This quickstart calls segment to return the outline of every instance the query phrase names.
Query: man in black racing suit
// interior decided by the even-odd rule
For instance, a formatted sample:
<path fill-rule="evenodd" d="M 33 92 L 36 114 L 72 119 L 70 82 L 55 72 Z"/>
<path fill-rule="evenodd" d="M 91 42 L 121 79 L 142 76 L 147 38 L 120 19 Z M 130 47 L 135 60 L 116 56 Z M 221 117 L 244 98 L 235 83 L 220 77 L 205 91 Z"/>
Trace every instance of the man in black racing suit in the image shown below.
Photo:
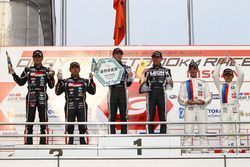
<path fill-rule="evenodd" d="M 66 101 L 65 106 L 65 118 L 67 122 L 75 122 L 76 118 L 78 122 L 86 122 L 87 120 L 87 109 L 86 96 L 86 92 L 93 95 L 96 93 L 96 86 L 93 80 L 93 76 L 94 75 L 90 74 L 89 79 L 80 78 L 79 74 L 80 70 L 80 66 L 78 62 L 71 62 L 70 67 L 71 77 L 63 80 L 62 78 L 62 74 L 60 73 L 57 74 L 58 79 L 58 83 L 56 84 L 56 88 L 55 92 L 57 96 L 65 92 L 65 97 Z M 87 126 L 85 125 L 79 125 L 78 128 L 79 130 L 79 134 L 85 134 L 87 130 Z M 73 134 L 74 132 L 74 125 L 67 125 L 65 131 L 69 134 Z M 87 144 L 87 143 L 84 137 L 80 137 L 80 144 Z M 72 144 L 74 143 L 74 139 L 73 137 L 69 137 L 69 142 L 68 140 L 67 144 Z"/>
<path fill-rule="evenodd" d="M 47 112 L 47 103 L 48 97 L 46 91 L 47 86 L 46 86 L 48 83 L 49 88 L 53 88 L 55 83 L 54 76 L 55 72 L 51 69 L 42 66 L 43 55 L 43 51 L 37 50 L 33 52 L 33 56 L 34 66 L 28 67 L 25 68 L 20 77 L 15 73 L 13 68 L 9 66 L 9 70 L 13 77 L 15 82 L 20 86 L 23 86 L 27 81 L 28 83 L 28 92 L 26 98 L 26 122 L 34 122 L 36 113 L 36 108 L 38 109 L 40 122 L 46 122 L 48 121 Z M 26 125 L 25 128 L 25 133 L 29 134 L 33 134 L 33 125 Z M 47 126 L 48 125 L 41 125 L 40 128 L 40 133 L 42 134 L 46 134 Z M 33 139 L 32 137 L 29 137 L 25 138 L 25 144 L 33 144 Z M 40 144 L 47 144 L 48 142 L 46 137 L 40 137 Z"/>
<path fill-rule="evenodd" d="M 123 51 L 119 48 L 115 48 L 113 51 L 113 58 L 123 67 L 124 71 L 120 83 L 115 85 L 109 86 L 108 98 L 109 116 L 109 120 L 110 122 L 114 122 L 116 121 L 117 111 L 119 107 L 120 117 L 120 121 L 123 122 L 127 122 L 128 116 L 128 96 L 127 87 L 128 87 L 133 83 L 131 67 L 128 66 L 123 64 L 122 61 Z M 121 134 L 127 134 L 127 125 L 121 125 Z M 115 125 L 110 125 L 110 133 L 112 134 L 116 134 L 116 129 Z"/>
<path fill-rule="evenodd" d="M 149 68 L 145 73 L 146 84 L 147 84 L 150 90 L 147 97 L 147 115 L 148 121 L 154 121 L 156 113 L 156 106 L 158 110 L 159 120 L 162 121 L 166 121 L 166 112 L 167 112 L 166 108 L 166 104 L 165 91 L 167 87 L 172 89 L 173 85 L 172 78 L 170 69 L 169 69 L 162 67 L 161 62 L 163 58 L 162 57 L 162 53 L 158 51 L 154 51 L 156 52 L 153 52 L 152 57 L 153 67 Z M 153 134 L 154 132 L 154 126 L 155 125 L 152 124 L 148 125 L 148 130 L 149 134 Z M 160 133 L 166 133 L 166 124 L 161 124 L 160 129 Z"/>

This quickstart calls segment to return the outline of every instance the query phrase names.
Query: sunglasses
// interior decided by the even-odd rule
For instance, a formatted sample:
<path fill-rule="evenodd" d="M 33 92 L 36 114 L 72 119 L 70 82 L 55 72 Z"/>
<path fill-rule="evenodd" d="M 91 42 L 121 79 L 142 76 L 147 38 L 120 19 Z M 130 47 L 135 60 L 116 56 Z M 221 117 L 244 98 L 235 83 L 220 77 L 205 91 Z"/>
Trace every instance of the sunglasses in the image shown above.
<path fill-rule="evenodd" d="M 38 54 L 36 55 L 34 55 L 32 56 L 37 58 L 38 57 L 42 57 L 42 55 Z"/>

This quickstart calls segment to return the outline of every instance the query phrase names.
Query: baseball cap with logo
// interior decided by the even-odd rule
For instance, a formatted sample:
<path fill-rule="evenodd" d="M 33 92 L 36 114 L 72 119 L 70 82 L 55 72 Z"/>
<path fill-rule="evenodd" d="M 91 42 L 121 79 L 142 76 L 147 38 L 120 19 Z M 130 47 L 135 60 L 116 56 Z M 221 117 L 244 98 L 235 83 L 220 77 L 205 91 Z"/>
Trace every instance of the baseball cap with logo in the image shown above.
<path fill-rule="evenodd" d="M 80 64 L 77 62 L 73 62 L 70 64 L 70 68 L 76 67 L 80 68 Z"/>
<path fill-rule="evenodd" d="M 193 67 L 197 69 L 198 68 L 198 64 L 196 62 L 192 61 L 191 61 L 189 65 L 189 70 L 192 66 Z"/>
<path fill-rule="evenodd" d="M 153 53 L 151 57 L 158 57 L 162 58 L 162 53 L 160 51 L 157 51 L 153 52 Z"/>
<path fill-rule="evenodd" d="M 224 69 L 223 74 L 224 75 L 233 75 L 233 70 L 229 68 L 225 68 L 227 69 Z"/>
<path fill-rule="evenodd" d="M 114 55 L 115 54 L 123 54 L 123 53 L 122 49 L 118 48 L 116 48 L 114 49 L 112 54 Z"/>
<path fill-rule="evenodd" d="M 32 57 L 43 57 L 43 52 L 40 50 L 35 50 L 32 55 Z"/>

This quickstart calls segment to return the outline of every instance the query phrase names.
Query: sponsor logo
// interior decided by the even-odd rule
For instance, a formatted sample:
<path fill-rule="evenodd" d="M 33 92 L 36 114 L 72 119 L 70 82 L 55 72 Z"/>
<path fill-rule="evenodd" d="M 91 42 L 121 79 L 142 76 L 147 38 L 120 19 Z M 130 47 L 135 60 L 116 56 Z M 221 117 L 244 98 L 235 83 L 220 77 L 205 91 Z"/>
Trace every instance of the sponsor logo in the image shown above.
<path fill-rule="evenodd" d="M 156 71 L 150 71 L 150 76 L 164 76 L 164 71 L 163 70 L 160 70 Z"/>
<path fill-rule="evenodd" d="M 30 75 L 32 77 L 41 77 L 45 76 L 45 73 L 41 72 L 31 72 Z"/>
<path fill-rule="evenodd" d="M 221 113 L 221 110 L 219 109 L 208 109 L 208 113 Z"/>
<path fill-rule="evenodd" d="M 250 114 L 250 112 L 245 112 L 241 111 L 239 112 L 241 117 L 247 117 L 249 120 Z"/>
<path fill-rule="evenodd" d="M 26 118 L 26 114 L 22 114 L 18 113 L 19 114 L 15 114 L 15 118 Z"/>
<path fill-rule="evenodd" d="M 9 97 L 20 97 L 21 95 L 21 93 L 13 93 L 9 94 Z"/>
<path fill-rule="evenodd" d="M 80 87 L 84 85 L 81 83 L 68 83 L 68 86 L 71 87 Z"/>
<path fill-rule="evenodd" d="M 215 100 L 220 100 L 220 98 L 219 94 L 212 94 L 212 99 Z"/>
<path fill-rule="evenodd" d="M 219 117 L 220 117 L 221 109 L 208 109 L 208 117 L 214 117 L 212 118 Z"/>
<path fill-rule="evenodd" d="M 56 114 L 55 110 L 49 109 L 48 108 L 47 115 L 48 113 L 48 118 L 58 118 L 60 116 L 56 115 Z"/>
<path fill-rule="evenodd" d="M 239 100 L 245 101 L 243 100 L 249 101 L 250 99 L 250 92 L 240 92 L 239 95 Z"/>
<path fill-rule="evenodd" d="M 23 94 L 19 93 L 10 93 L 8 96 L 7 101 L 23 101 L 27 99 L 21 95 Z"/>
<path fill-rule="evenodd" d="M 177 95 L 169 95 L 169 98 L 172 99 L 177 99 Z"/>
<path fill-rule="evenodd" d="M 183 107 L 179 107 L 179 119 L 184 119 L 184 115 L 185 109 Z"/>
<path fill-rule="evenodd" d="M 18 135 L 18 132 L 14 131 L 5 131 L 7 132 L 2 132 L 1 135 L 2 136 L 17 135 Z"/>

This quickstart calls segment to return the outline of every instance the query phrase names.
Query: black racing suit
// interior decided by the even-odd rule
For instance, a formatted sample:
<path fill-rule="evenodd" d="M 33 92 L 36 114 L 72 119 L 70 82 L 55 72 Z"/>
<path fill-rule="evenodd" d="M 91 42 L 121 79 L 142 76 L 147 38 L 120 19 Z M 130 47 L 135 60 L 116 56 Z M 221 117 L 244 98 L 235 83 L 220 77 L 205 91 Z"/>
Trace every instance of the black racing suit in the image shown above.
<path fill-rule="evenodd" d="M 48 83 L 49 88 L 53 88 L 55 82 L 54 78 L 48 75 L 49 73 L 49 69 L 43 66 L 34 66 L 30 67 L 26 67 L 22 73 L 20 77 L 16 74 L 14 72 L 13 77 L 15 82 L 20 86 L 24 85 L 28 80 L 28 92 L 26 98 L 26 122 L 34 122 L 35 118 L 36 108 L 38 109 L 40 122 L 46 122 L 48 121 L 47 112 L 47 103 L 48 97 L 46 92 L 47 86 L 46 86 Z M 26 125 L 25 132 L 25 133 L 29 134 L 33 134 L 33 125 Z M 46 134 L 47 126 L 48 125 L 41 125 L 40 133 L 42 134 Z M 25 138 L 25 144 L 33 144 L 33 139 L 32 137 L 29 137 Z M 45 137 L 40 137 L 40 144 L 47 144 L 48 142 Z"/>
<path fill-rule="evenodd" d="M 156 113 L 156 106 L 158 110 L 159 120 L 162 121 L 166 121 L 166 112 L 167 112 L 166 108 L 166 104 L 165 91 L 167 84 L 167 80 L 171 79 L 171 74 L 170 69 L 165 68 L 161 66 L 153 66 L 145 73 L 146 81 L 147 84 L 151 90 L 148 94 L 147 101 L 147 115 L 148 121 L 154 121 Z M 152 124 L 148 126 L 148 132 L 151 134 L 155 133 L 154 132 L 154 125 Z M 166 133 L 166 126 L 165 124 L 161 124 L 160 129 L 160 133 Z"/>
<path fill-rule="evenodd" d="M 123 64 L 121 64 L 123 63 L 118 61 L 123 68 L 124 70 L 120 83 L 115 85 L 109 86 L 108 100 L 109 114 L 109 121 L 111 122 L 115 122 L 116 120 L 117 110 L 119 107 L 120 117 L 120 121 L 123 122 L 127 122 L 128 116 L 128 98 L 127 87 L 129 87 L 132 83 L 133 80 L 128 75 L 127 69 L 131 69 L 131 67 Z M 121 125 L 121 134 L 127 134 L 127 125 Z M 116 134 L 116 130 L 115 125 L 110 125 L 110 133 L 112 134 Z"/>
<path fill-rule="evenodd" d="M 75 122 L 76 118 L 78 122 L 86 122 L 87 120 L 87 109 L 86 96 L 86 92 L 93 95 L 96 93 L 96 86 L 92 78 L 91 80 L 90 80 L 81 78 L 78 76 L 75 77 L 71 76 L 70 78 L 63 80 L 58 80 L 58 83 L 56 84 L 56 88 L 55 92 L 57 96 L 65 92 L 65 97 L 66 101 L 65 106 L 65 118 L 67 122 Z M 79 132 L 79 134 L 85 134 L 87 130 L 87 126 L 85 125 L 80 125 L 78 126 Z M 74 132 L 74 125 L 67 125 L 65 131 L 69 134 L 73 134 Z M 86 141 L 84 137 L 80 137 L 80 144 L 86 144 Z M 68 142 L 67 143 L 72 145 L 74 141 L 74 137 L 70 137 Z"/>

